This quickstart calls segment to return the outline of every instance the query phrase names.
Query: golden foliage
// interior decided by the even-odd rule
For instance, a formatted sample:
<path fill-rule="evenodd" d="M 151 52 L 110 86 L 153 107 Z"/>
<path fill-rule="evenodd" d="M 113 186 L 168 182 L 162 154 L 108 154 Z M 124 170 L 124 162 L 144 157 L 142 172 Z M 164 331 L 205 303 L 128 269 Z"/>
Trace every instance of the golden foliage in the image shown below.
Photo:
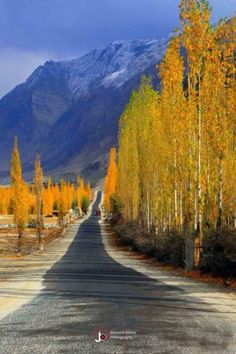
<path fill-rule="evenodd" d="M 15 137 L 12 155 L 10 176 L 11 174 L 11 187 L 6 187 L 0 186 L 0 214 L 14 214 L 14 224 L 15 222 L 20 238 L 28 223 L 30 213 L 34 218 L 36 213 L 36 221 L 39 240 L 40 240 L 41 230 L 43 226 L 43 215 L 47 216 L 52 215 L 54 210 L 58 213 L 63 220 L 71 208 L 75 208 L 77 203 L 78 209 L 81 209 L 84 197 L 87 201 L 86 206 L 92 201 L 93 195 L 91 187 L 89 183 L 85 183 L 82 178 L 78 178 L 78 185 L 77 187 L 72 183 L 61 180 L 60 184 L 52 183 L 51 177 L 48 178 L 48 182 L 46 186 L 44 184 L 44 178 L 39 156 L 36 157 L 35 166 L 34 180 L 32 184 L 28 186 L 24 181 L 22 177 L 22 171 L 19 151 L 18 150 L 17 138 Z"/>
<path fill-rule="evenodd" d="M 20 157 L 17 144 L 17 139 L 15 138 L 14 146 L 12 155 L 11 168 L 12 193 L 12 206 L 14 217 L 14 221 L 18 230 L 19 236 L 20 238 L 22 235 L 22 233 L 27 224 L 28 220 L 30 203 L 29 188 L 25 183 L 22 178 L 22 173 L 21 166 Z"/>
<path fill-rule="evenodd" d="M 89 183 L 85 184 L 83 178 L 78 176 L 77 181 L 77 188 L 75 193 L 76 197 L 77 205 L 78 208 L 81 212 L 83 200 L 85 197 L 88 201 L 89 204 L 92 200 L 92 191 L 91 187 Z"/>
<path fill-rule="evenodd" d="M 43 225 L 43 201 L 42 197 L 43 185 L 43 181 L 44 177 L 43 176 L 43 172 L 41 166 L 40 157 L 38 156 L 36 157 L 35 166 L 34 186 L 35 199 L 36 201 L 36 218 L 37 230 L 39 242 L 41 241 L 41 232 Z"/>
<path fill-rule="evenodd" d="M 152 89 L 150 80 L 143 78 L 139 89 L 133 93 L 120 121 L 117 195 L 122 205 L 122 215 L 125 221 L 139 222 L 149 230 L 162 231 L 176 229 L 187 234 L 193 232 L 197 234 L 200 247 L 204 229 L 219 227 L 223 224 L 236 227 L 236 94 L 235 71 L 235 32 L 223 21 L 214 29 L 210 23 L 211 10 L 206 0 L 182 0 L 180 6 L 180 17 L 183 29 L 171 41 L 164 58 L 159 68 L 159 73 L 162 85 L 160 94 Z M 184 50 L 187 61 L 185 70 L 183 57 L 180 48 Z"/>
<path fill-rule="evenodd" d="M 44 187 L 42 191 L 43 207 L 43 214 L 46 215 L 52 215 L 53 211 L 54 203 L 56 198 L 54 194 L 52 188 L 53 190 L 52 184 L 50 176 L 48 179 L 47 188 Z"/>
<path fill-rule="evenodd" d="M 106 210 L 110 210 L 110 198 L 114 195 L 116 191 L 117 178 L 117 174 L 116 155 L 116 150 L 113 146 L 110 151 L 109 163 L 106 177 L 105 182 L 104 201 L 105 207 L 108 209 Z"/>
<path fill-rule="evenodd" d="M 10 211 L 12 195 L 12 188 L 8 187 L 0 187 L 0 214 L 7 215 Z"/>

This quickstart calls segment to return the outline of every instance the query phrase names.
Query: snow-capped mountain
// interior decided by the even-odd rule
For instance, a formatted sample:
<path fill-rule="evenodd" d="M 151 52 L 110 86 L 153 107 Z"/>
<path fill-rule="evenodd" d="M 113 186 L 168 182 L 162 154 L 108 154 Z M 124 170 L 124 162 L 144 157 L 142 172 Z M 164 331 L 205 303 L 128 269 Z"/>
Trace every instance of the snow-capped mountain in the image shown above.
<path fill-rule="evenodd" d="M 40 151 L 45 171 L 54 175 L 64 172 L 70 176 L 76 173 L 92 174 L 95 179 L 103 174 L 104 159 L 111 145 L 117 142 L 118 120 L 133 89 L 137 87 L 141 76 L 145 74 L 152 75 L 157 84 L 156 67 L 165 53 L 169 38 L 158 40 L 116 41 L 104 49 L 97 49 L 77 59 L 57 62 L 49 61 L 36 69 L 28 79 L 0 100 L 0 151 L 4 153 L 4 158 L 0 158 L 2 176 L 8 176 L 10 153 L 14 135 L 18 135 L 24 168 L 30 175 L 33 165 L 35 153 Z"/>
<path fill-rule="evenodd" d="M 78 97 L 82 94 L 88 93 L 92 89 L 100 85 L 108 86 L 120 87 L 131 78 L 135 76 L 139 73 L 145 70 L 152 65 L 160 61 L 166 49 L 168 38 L 164 38 L 160 40 L 145 40 L 123 41 L 118 41 L 114 42 L 104 49 L 94 50 L 82 57 L 68 61 L 55 62 L 53 61 L 46 62 L 44 66 L 40 66 L 29 78 L 26 82 L 30 85 L 34 85 L 49 73 L 56 79 L 63 78 L 67 81 L 68 87 L 71 93 L 74 97 Z"/>

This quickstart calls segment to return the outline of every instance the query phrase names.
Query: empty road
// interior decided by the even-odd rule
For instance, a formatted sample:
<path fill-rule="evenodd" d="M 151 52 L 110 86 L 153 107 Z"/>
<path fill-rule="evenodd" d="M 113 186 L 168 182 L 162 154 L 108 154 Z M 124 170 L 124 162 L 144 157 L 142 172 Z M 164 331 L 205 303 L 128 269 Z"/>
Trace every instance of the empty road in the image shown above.
<path fill-rule="evenodd" d="M 67 233 L 62 241 L 53 243 L 42 260 L 33 266 L 33 256 L 27 266 L 16 274 L 22 280 L 33 280 L 39 277 L 45 264 L 56 256 L 58 261 L 50 267 L 43 276 L 41 291 L 30 301 L 0 321 L 0 353 L 8 354 L 19 353 L 42 354 L 79 353 L 83 354 L 96 353 L 148 353 L 194 353 L 210 354 L 236 353 L 235 335 L 236 331 L 236 302 L 234 297 L 201 283 L 174 276 L 166 272 L 149 268 L 146 264 L 130 258 L 122 251 L 113 249 L 109 242 L 109 235 L 94 213 L 100 202 L 101 194 L 98 193 L 91 216 L 80 225 L 73 225 L 75 231 Z M 96 342 L 99 331 L 111 338 L 103 342 Z M 19 290 L 19 297 L 29 296 L 26 290 Z M 69 246 L 63 256 L 63 242 Z"/>

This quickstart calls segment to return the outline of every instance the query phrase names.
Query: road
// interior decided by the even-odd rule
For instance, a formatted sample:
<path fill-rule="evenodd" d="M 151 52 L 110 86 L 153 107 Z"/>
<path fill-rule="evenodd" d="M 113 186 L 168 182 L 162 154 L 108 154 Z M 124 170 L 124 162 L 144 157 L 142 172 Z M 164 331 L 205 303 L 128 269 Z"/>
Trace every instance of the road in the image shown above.
<path fill-rule="evenodd" d="M 236 331 L 236 298 L 209 286 L 172 275 L 167 272 L 149 268 L 146 264 L 128 257 L 123 251 L 117 250 L 109 243 L 109 234 L 94 213 L 100 202 L 100 192 L 93 206 L 92 215 L 80 225 L 75 237 L 69 234 L 63 240 L 69 244 L 66 253 L 60 255 L 61 243 L 55 242 L 46 255 L 45 262 L 39 262 L 36 266 L 23 268 L 21 278 L 34 280 L 39 277 L 45 264 L 57 254 L 57 262 L 44 272 L 42 287 L 39 293 L 17 310 L 9 314 L 0 321 L 0 353 L 9 354 L 19 353 L 42 354 L 79 353 L 83 354 L 96 353 L 141 353 L 191 353 L 195 354 L 236 353 L 235 335 Z M 98 332 L 104 332 L 111 338 L 103 342 L 96 342 Z M 19 298 L 28 294 L 19 290 Z"/>

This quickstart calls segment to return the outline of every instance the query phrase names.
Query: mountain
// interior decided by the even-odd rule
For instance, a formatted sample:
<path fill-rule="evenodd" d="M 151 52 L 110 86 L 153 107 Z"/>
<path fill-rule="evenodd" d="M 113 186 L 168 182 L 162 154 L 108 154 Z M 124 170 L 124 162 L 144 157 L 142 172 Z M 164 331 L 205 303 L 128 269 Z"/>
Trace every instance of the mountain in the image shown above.
<path fill-rule="evenodd" d="M 18 86 L 0 100 L 0 176 L 3 181 L 8 181 L 11 152 L 14 136 L 18 135 L 20 151 L 26 178 L 32 178 L 35 155 L 38 151 L 41 155 L 43 167 L 46 174 L 50 174 L 55 178 L 62 176 L 68 179 L 72 179 L 78 174 L 88 177 L 94 183 L 104 175 L 107 158 L 110 147 L 117 143 L 118 127 L 118 120 L 128 100 L 133 89 L 137 88 L 142 75 L 148 75 L 152 76 L 154 84 L 158 86 L 158 79 L 156 73 L 156 66 L 161 60 L 166 49 L 169 38 L 158 40 L 116 41 L 104 49 L 94 50 L 80 58 L 61 62 L 48 61 L 42 66 L 38 67 L 26 81 Z"/>

